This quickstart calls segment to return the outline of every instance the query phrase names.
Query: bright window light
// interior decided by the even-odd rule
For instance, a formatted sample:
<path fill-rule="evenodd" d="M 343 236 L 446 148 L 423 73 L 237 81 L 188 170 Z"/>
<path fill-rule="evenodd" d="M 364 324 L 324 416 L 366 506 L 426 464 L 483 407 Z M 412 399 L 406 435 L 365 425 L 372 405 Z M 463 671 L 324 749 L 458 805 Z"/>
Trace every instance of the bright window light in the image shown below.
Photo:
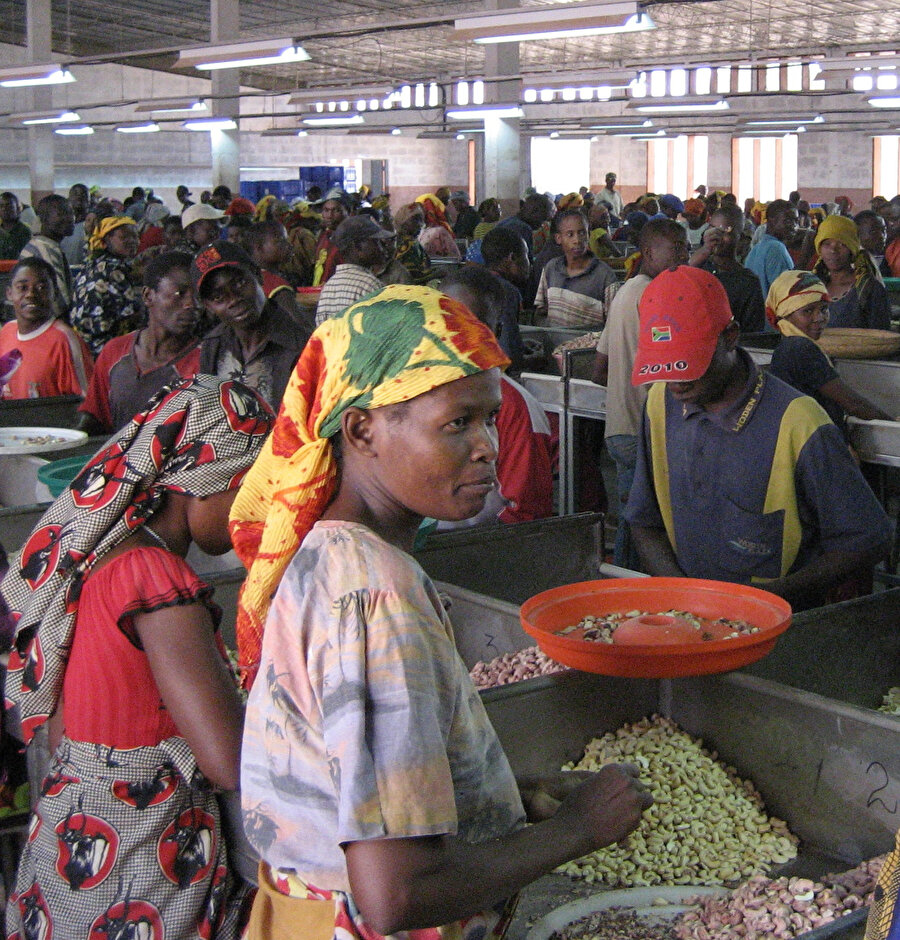
<path fill-rule="evenodd" d="M 526 103 L 535 103 L 538 98 L 538 93 L 536 89 L 529 88 L 523 91 L 523 101 Z"/>
<path fill-rule="evenodd" d="M 861 73 L 854 75 L 851 81 L 851 86 L 853 90 L 863 92 L 872 90 L 873 86 L 873 79 L 870 74 Z"/>
<path fill-rule="evenodd" d="M 898 83 L 896 74 L 892 72 L 882 72 L 877 75 L 875 84 L 877 89 L 882 90 L 896 90 Z"/>
<path fill-rule="evenodd" d="M 765 75 L 765 90 L 771 92 L 776 92 L 780 90 L 780 64 L 770 64 L 766 66 Z"/>
<path fill-rule="evenodd" d="M 578 90 L 578 99 L 581 101 L 592 101 L 594 94 L 594 89 L 589 87 L 583 87 Z"/>
<path fill-rule="evenodd" d="M 786 69 L 786 87 L 788 91 L 801 91 L 803 86 L 803 65 L 800 63 L 789 63 Z"/>
<path fill-rule="evenodd" d="M 586 139 L 550 139 L 546 137 L 536 137 L 531 139 L 531 165 L 533 185 L 540 191 L 566 192 L 575 191 L 589 178 L 590 162 L 590 141 Z"/>
<path fill-rule="evenodd" d="M 647 96 L 647 77 L 645 72 L 641 72 L 629 85 L 629 93 L 632 98 L 641 98 Z"/>
<path fill-rule="evenodd" d="M 552 102 L 554 98 L 554 89 L 542 89 L 540 92 L 540 98 L 541 102 Z"/>
<path fill-rule="evenodd" d="M 809 66 L 810 86 L 810 90 L 825 90 L 825 83 L 821 66 L 817 63 L 810 63 Z"/>
<path fill-rule="evenodd" d="M 356 111 L 363 111 L 367 110 L 368 104 L 366 100 L 361 99 L 356 102 Z"/>
<path fill-rule="evenodd" d="M 874 154 L 876 158 L 875 165 L 880 167 L 880 172 L 877 178 L 873 180 L 874 195 L 893 193 L 900 189 L 900 137 L 893 135 L 878 136 L 873 139 Z"/>
<path fill-rule="evenodd" d="M 461 106 L 465 106 L 469 104 L 470 97 L 469 94 L 469 86 L 467 82 L 461 81 L 457 83 L 456 90 L 456 103 Z"/>
<path fill-rule="evenodd" d="M 428 91 L 428 107 L 438 107 L 440 103 L 440 87 L 435 83 L 430 83 Z"/>
<path fill-rule="evenodd" d="M 411 107 L 412 101 L 412 90 L 409 85 L 405 85 L 400 88 L 400 107 L 407 108 Z"/>
<path fill-rule="evenodd" d="M 370 99 L 368 104 L 369 110 L 379 110 L 380 107 L 380 103 L 378 99 Z"/>
<path fill-rule="evenodd" d="M 731 66 L 716 67 L 716 92 L 720 94 L 726 94 L 730 92 L 731 88 Z"/>
<path fill-rule="evenodd" d="M 671 71 L 669 78 L 669 92 L 671 96 L 684 96 L 687 92 L 687 73 L 685 69 L 678 68 Z"/>
<path fill-rule="evenodd" d="M 753 83 L 752 78 L 752 69 L 748 66 L 742 66 L 738 68 L 737 92 L 742 93 L 746 93 L 751 92 Z"/>
<path fill-rule="evenodd" d="M 419 82 L 415 87 L 414 101 L 417 108 L 422 108 L 425 104 L 425 86 Z"/>
<path fill-rule="evenodd" d="M 599 100 L 605 101 L 609 101 L 612 96 L 612 90 L 611 86 L 606 85 L 597 87 L 597 96 Z"/>
<path fill-rule="evenodd" d="M 650 72 L 650 95 L 653 97 L 664 97 L 667 93 L 667 71 L 659 69 L 655 69 Z"/>
<path fill-rule="evenodd" d="M 477 105 L 484 104 L 484 82 L 480 80 L 476 80 L 472 86 L 472 103 Z"/>
<path fill-rule="evenodd" d="M 561 94 L 562 100 L 566 102 L 570 102 L 575 101 L 577 93 L 575 88 L 565 88 L 561 90 Z"/>
<path fill-rule="evenodd" d="M 350 110 L 350 105 L 349 101 L 343 100 L 339 102 L 339 111 L 346 112 Z"/>
<path fill-rule="evenodd" d="M 712 69 L 708 67 L 702 67 L 695 70 L 695 86 L 696 94 L 701 95 L 706 94 L 710 94 L 712 90 Z"/>

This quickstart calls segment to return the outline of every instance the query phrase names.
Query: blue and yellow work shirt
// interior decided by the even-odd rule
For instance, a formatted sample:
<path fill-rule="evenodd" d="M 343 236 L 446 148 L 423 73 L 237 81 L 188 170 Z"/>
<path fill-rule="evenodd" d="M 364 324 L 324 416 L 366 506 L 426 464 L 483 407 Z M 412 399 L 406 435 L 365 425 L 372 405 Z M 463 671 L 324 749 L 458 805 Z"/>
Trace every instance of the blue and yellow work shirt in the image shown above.
<path fill-rule="evenodd" d="M 891 523 L 854 462 L 841 433 L 818 404 L 775 377 L 760 372 L 744 350 L 737 349 L 749 371 L 747 385 L 735 404 L 724 412 L 708 413 L 700 407 L 680 404 L 667 394 L 664 382 L 651 387 L 644 416 L 635 478 L 624 515 L 631 526 L 665 529 L 679 565 L 687 576 L 759 585 L 805 567 L 812 559 L 830 551 L 867 552 L 889 546 Z"/>

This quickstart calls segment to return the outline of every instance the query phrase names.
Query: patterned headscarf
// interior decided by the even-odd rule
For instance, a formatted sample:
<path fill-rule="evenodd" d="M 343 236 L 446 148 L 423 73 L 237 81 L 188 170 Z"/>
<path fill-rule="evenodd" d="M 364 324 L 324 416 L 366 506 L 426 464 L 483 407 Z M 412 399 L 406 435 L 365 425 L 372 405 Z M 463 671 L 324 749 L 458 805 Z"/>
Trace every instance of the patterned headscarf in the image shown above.
<path fill-rule="evenodd" d="M 424 213 L 426 227 L 442 226 L 452 233 L 452 230 L 446 219 L 444 203 L 434 194 L 425 194 L 416 198 L 415 202 L 421 205 Z"/>
<path fill-rule="evenodd" d="M 110 232 L 119 227 L 125 225 L 136 225 L 135 221 L 129 217 L 125 216 L 108 216 L 96 224 L 90 236 L 88 245 L 90 252 L 97 252 L 103 250 L 105 246 L 104 242 L 105 238 Z"/>
<path fill-rule="evenodd" d="M 260 451 L 275 418 L 265 402 L 252 390 L 238 383 L 200 374 L 193 379 L 157 393 L 146 409 L 112 438 L 47 510 L 3 579 L 2 594 L 17 619 L 17 632 L 8 667 L 7 696 L 18 706 L 26 742 L 56 709 L 61 693 L 68 651 L 71 647 L 79 598 L 86 576 L 97 561 L 147 521 L 162 504 L 166 489 L 198 497 L 236 488 Z"/>
<path fill-rule="evenodd" d="M 233 546 L 248 572 L 238 603 L 237 636 L 242 683 L 249 688 L 258 667 L 263 629 L 270 601 L 291 558 L 333 497 L 336 481 L 336 466 L 329 438 L 341 431 L 341 416 L 349 406 L 372 409 L 409 400 L 441 385 L 509 362 L 490 331 L 461 304 L 429 288 L 395 284 L 350 307 L 344 314 L 321 323 L 306 345 L 288 385 L 273 433 L 246 479 L 230 514 Z"/>
<path fill-rule="evenodd" d="M 785 318 L 797 310 L 817 301 L 828 299 L 827 288 L 820 278 L 812 272 L 799 270 L 789 270 L 779 275 L 770 286 L 766 300 L 766 314 L 768 321 L 777 327 L 783 335 L 808 335 Z"/>

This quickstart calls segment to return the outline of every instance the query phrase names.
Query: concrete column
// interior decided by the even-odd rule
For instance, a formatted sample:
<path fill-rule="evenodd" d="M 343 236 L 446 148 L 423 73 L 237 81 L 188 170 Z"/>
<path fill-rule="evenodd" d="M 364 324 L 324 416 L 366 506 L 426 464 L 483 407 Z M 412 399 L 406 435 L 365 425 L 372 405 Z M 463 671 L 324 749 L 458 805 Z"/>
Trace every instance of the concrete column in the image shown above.
<path fill-rule="evenodd" d="M 211 131 L 212 186 L 226 184 L 235 194 L 239 194 L 240 174 L 240 130 Z M 210 112 L 213 117 L 238 118 L 240 111 L 240 79 L 239 68 L 211 71 L 212 99 Z M 223 44 L 239 41 L 240 35 L 239 0 L 210 0 L 210 39 L 212 44 Z"/>
<path fill-rule="evenodd" d="M 28 146 L 31 199 L 32 207 L 44 196 L 53 192 L 55 179 L 54 148 L 55 137 L 51 126 L 41 126 L 29 127 Z M 27 58 L 28 63 L 41 63 L 50 62 L 52 57 L 51 0 L 27 0 L 26 16 Z M 53 104 L 51 87 L 34 87 L 31 92 L 33 111 L 51 110 Z"/>
<path fill-rule="evenodd" d="M 530 141 L 525 141 L 520 149 L 520 123 L 518 119 L 487 118 L 484 123 L 485 130 L 484 157 L 485 181 L 484 189 L 485 197 L 494 196 L 501 201 L 504 217 L 518 213 L 520 195 L 523 189 L 521 175 L 522 156 L 521 150 L 530 145 Z M 503 43 L 485 45 L 485 74 L 492 78 L 505 75 L 519 76 L 519 43 Z M 485 104 L 519 102 L 521 81 L 514 77 L 507 81 L 492 81 L 485 84 Z M 487 0 L 486 9 L 501 9 L 518 7 L 518 0 Z M 530 158 L 527 177 L 530 182 Z"/>

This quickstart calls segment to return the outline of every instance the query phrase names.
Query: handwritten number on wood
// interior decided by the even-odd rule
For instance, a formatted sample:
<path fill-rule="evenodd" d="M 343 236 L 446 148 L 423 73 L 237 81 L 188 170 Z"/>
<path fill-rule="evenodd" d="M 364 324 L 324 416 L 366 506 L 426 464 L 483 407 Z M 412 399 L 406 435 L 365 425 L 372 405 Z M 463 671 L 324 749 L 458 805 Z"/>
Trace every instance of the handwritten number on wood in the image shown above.
<path fill-rule="evenodd" d="M 877 794 L 886 789 L 890 783 L 890 779 L 886 768 L 879 761 L 874 761 L 869 764 L 866 773 L 868 774 L 874 771 L 877 778 L 882 781 L 879 786 L 872 790 L 866 802 L 867 808 L 872 806 L 876 803 L 880 804 L 887 812 L 893 815 L 897 813 L 898 807 L 898 803 L 895 799 L 891 808 Z"/>

